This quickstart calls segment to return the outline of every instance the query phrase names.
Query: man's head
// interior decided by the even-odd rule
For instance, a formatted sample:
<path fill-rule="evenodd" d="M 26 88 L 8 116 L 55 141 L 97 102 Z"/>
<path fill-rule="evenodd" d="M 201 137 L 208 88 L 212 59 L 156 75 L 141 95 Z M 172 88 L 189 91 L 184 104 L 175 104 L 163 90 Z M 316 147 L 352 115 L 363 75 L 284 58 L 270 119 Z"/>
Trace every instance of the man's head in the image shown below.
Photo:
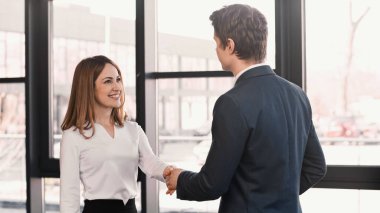
<path fill-rule="evenodd" d="M 240 59 L 245 60 L 253 60 L 257 63 L 261 63 L 265 60 L 266 54 L 268 29 L 267 31 L 267 23 L 266 19 L 262 13 L 256 9 L 248 5 L 237 4 L 233 4 L 213 12 L 210 19 L 214 28 L 214 35 L 219 40 L 224 50 L 228 46 L 229 42 L 233 41 L 234 45 L 233 53 Z"/>

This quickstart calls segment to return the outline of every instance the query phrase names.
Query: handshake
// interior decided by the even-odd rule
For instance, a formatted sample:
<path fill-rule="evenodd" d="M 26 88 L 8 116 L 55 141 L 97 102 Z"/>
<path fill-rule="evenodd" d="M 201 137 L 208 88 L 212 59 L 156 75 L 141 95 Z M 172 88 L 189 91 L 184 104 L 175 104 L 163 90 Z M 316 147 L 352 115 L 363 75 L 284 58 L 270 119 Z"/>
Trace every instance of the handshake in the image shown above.
<path fill-rule="evenodd" d="M 163 176 L 168 189 L 167 190 L 166 194 L 168 194 L 172 195 L 175 191 L 177 187 L 177 182 L 179 174 L 184 170 L 177 168 L 173 166 L 167 166 L 164 170 L 163 172 Z"/>

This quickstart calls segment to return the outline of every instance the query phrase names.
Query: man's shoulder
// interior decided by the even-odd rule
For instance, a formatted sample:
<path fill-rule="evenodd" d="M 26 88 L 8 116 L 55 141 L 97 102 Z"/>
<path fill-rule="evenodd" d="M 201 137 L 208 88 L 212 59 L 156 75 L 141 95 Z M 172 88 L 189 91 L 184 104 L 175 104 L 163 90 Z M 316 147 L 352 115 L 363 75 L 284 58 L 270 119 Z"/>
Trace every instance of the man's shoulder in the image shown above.
<path fill-rule="evenodd" d="M 280 76 L 276 76 L 278 80 L 283 86 L 291 88 L 299 91 L 303 91 L 301 87 L 298 85 Z"/>
<path fill-rule="evenodd" d="M 223 111 L 226 110 L 234 108 L 238 108 L 240 105 L 240 101 L 238 96 L 236 95 L 239 93 L 235 93 L 235 92 L 231 90 L 221 95 L 216 101 L 214 106 L 214 110 L 217 109 L 219 109 Z"/>

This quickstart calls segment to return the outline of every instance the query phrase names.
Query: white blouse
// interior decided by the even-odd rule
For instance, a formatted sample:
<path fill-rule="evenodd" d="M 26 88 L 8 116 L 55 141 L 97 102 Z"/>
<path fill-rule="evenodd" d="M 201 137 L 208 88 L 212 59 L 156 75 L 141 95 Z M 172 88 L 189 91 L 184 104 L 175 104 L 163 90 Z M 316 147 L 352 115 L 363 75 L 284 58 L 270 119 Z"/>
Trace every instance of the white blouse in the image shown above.
<path fill-rule="evenodd" d="M 134 122 L 126 121 L 124 127 L 114 127 L 114 138 L 111 137 L 103 126 L 95 123 L 95 133 L 93 137 L 87 140 L 73 127 L 63 132 L 61 145 L 60 158 L 60 213 L 80 213 L 80 181 L 82 181 L 84 188 L 84 198 L 89 200 L 98 199 L 121 199 L 125 203 L 130 199 L 135 198 L 137 194 L 137 182 L 138 166 L 149 177 L 154 178 L 163 182 L 163 171 L 167 165 L 154 155 L 144 132 L 138 124 Z M 85 135 L 91 135 L 92 130 L 84 130 Z"/>

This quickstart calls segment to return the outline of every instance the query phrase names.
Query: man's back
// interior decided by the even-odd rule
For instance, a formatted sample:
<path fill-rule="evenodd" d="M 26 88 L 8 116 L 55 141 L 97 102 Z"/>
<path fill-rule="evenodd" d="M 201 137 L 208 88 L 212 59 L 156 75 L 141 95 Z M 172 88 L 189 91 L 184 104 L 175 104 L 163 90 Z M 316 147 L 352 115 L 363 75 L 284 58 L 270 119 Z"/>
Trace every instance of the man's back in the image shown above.
<path fill-rule="evenodd" d="M 214 38 L 216 45 L 216 53 L 223 69 L 231 71 L 238 78 L 234 87 L 216 101 L 213 112 L 212 135 L 212 143 L 205 164 L 198 173 L 177 169 L 172 171 L 167 181 L 168 190 L 177 189 L 177 197 L 186 200 L 196 200 L 200 201 L 216 199 L 222 196 L 219 213 L 250 213 L 259 212 L 272 213 L 301 212 L 298 195 L 302 193 L 318 182 L 324 175 L 326 171 L 325 159 L 311 119 L 311 109 L 309 101 L 301 88 L 277 76 L 269 66 L 259 66 L 265 61 L 267 48 L 268 28 L 265 16 L 258 10 L 250 5 L 240 4 L 232 4 L 215 11 L 209 16 L 214 28 Z"/>
<path fill-rule="evenodd" d="M 177 196 L 182 199 L 193 197 L 197 200 L 205 200 L 219 196 L 222 196 L 219 212 L 226 213 L 263 212 L 268 213 L 301 212 L 298 195 L 320 180 L 325 173 L 325 164 L 323 154 L 312 124 L 310 105 L 304 92 L 297 86 L 279 77 L 267 66 L 262 66 L 252 69 L 240 76 L 236 83 L 235 87 L 219 98 L 215 104 L 212 130 L 213 142 L 204 166 L 198 174 L 187 172 L 181 173 L 177 190 Z M 198 192 L 204 190 L 204 195 Z"/>

